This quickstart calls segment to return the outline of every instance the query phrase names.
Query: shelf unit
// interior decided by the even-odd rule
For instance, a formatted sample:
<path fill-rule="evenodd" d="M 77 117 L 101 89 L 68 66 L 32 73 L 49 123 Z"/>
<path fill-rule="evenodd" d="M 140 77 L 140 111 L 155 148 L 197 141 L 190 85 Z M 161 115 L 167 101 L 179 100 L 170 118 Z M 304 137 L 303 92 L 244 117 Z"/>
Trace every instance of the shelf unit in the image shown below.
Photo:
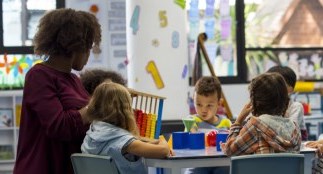
<path fill-rule="evenodd" d="M 17 150 L 18 137 L 19 133 L 20 113 L 22 98 L 23 93 L 22 90 L 5 90 L 0 92 L 0 174 L 11 174 L 13 171 Z"/>

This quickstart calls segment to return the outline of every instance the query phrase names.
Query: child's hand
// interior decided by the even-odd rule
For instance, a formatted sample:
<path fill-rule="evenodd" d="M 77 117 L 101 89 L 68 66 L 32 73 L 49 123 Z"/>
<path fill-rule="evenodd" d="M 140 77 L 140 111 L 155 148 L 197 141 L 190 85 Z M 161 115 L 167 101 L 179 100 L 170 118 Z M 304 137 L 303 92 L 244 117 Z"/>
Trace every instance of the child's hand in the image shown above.
<path fill-rule="evenodd" d="M 169 156 L 175 156 L 175 153 L 173 149 L 170 149 L 170 153 Z"/>
<path fill-rule="evenodd" d="M 225 149 L 225 144 L 227 143 L 224 143 L 220 142 L 221 150 L 224 151 L 225 151 L 226 147 Z"/>
<path fill-rule="evenodd" d="M 163 139 L 159 139 L 158 144 L 159 145 L 161 145 L 169 147 L 167 141 Z"/>
<path fill-rule="evenodd" d="M 317 141 L 310 141 L 308 142 L 307 142 L 305 146 L 307 147 L 314 148 L 318 148 L 318 145 L 321 144 Z M 323 150 L 323 149 L 322 148 L 322 150 Z"/>
<path fill-rule="evenodd" d="M 237 123 L 241 124 L 246 118 L 250 113 L 252 110 L 253 109 L 250 100 L 244 107 L 241 111 L 236 121 L 236 123 Z"/>
<path fill-rule="evenodd" d="M 169 152 L 167 156 L 169 157 L 170 156 L 174 156 L 175 154 L 173 150 L 169 147 L 167 141 L 163 140 L 165 139 L 160 139 L 158 145 L 161 145 L 167 147 L 169 150 Z"/>

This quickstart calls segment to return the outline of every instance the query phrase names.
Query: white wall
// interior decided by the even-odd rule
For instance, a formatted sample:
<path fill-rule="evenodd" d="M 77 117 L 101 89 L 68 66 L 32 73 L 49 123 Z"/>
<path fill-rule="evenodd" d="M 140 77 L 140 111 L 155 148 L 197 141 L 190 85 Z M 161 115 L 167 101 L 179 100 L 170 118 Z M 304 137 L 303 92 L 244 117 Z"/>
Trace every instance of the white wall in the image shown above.
<path fill-rule="evenodd" d="M 222 88 L 225 96 L 228 102 L 230 108 L 232 112 L 234 118 L 236 118 L 245 104 L 247 103 L 249 99 L 248 84 L 236 84 L 234 85 L 222 85 Z"/>
<path fill-rule="evenodd" d="M 178 119 L 184 116 L 188 115 L 187 95 L 188 89 L 188 75 L 182 76 L 184 67 L 188 65 L 188 48 L 186 26 L 186 11 L 172 1 L 174 0 L 149 0 L 147 1 L 137 0 L 126 1 L 127 47 L 129 61 L 128 68 L 128 86 L 139 91 L 161 96 L 166 97 L 164 104 L 162 118 L 171 120 Z M 157 71 L 148 71 L 147 67 L 150 61 L 155 62 Z M 156 81 L 160 81 L 153 77 L 157 74 L 160 78 L 164 85 L 157 85 Z M 132 20 L 135 13 L 140 8 L 138 20 Z M 135 21 L 138 26 L 138 31 L 133 29 L 137 27 L 131 27 L 131 21 Z M 166 17 L 168 24 L 164 26 L 165 22 L 160 16 Z M 179 37 L 174 38 L 172 33 L 177 33 Z M 158 45 L 153 44 L 153 41 L 158 41 Z M 176 44 L 173 42 L 177 40 Z M 158 71 L 159 73 L 153 73 Z"/>
<path fill-rule="evenodd" d="M 135 0 L 125 2 L 132 4 L 127 7 L 131 9 L 128 18 L 132 16 L 132 11 L 135 5 L 140 5 L 141 9 L 139 30 L 136 36 L 127 34 L 128 49 L 128 53 L 130 72 L 128 77 L 130 82 L 130 86 L 140 91 L 167 97 L 164 103 L 164 107 L 163 120 L 177 120 L 189 114 L 187 99 L 187 93 L 192 90 L 188 85 L 188 77 L 181 78 L 184 65 L 188 63 L 187 44 L 186 38 L 181 35 L 185 33 L 185 20 L 178 20 L 186 18 L 185 13 L 170 0 L 161 2 L 156 0 L 145 1 L 137 0 Z M 124 60 L 112 56 L 113 49 L 119 49 L 120 47 L 111 48 L 110 35 L 115 32 L 108 29 L 109 24 L 108 21 L 112 17 L 108 17 L 109 11 L 117 11 L 111 8 L 111 3 L 121 1 L 117 0 L 106 1 L 96 0 L 83 1 L 75 0 L 66 0 L 66 6 L 80 10 L 89 11 L 89 7 L 93 4 L 97 4 L 100 10 L 97 16 L 102 26 L 102 55 L 98 59 L 103 61 L 96 61 L 94 55 L 90 58 L 88 67 L 100 67 L 112 69 L 118 71 L 117 65 Z M 234 117 L 237 116 L 244 105 L 248 100 L 248 95 L 247 84 L 222 85 L 224 93 Z M 164 81 L 165 88 L 160 90 L 156 88 L 150 74 L 146 72 L 145 67 L 147 64 L 147 60 L 154 60 Z M 180 34 L 180 45 L 178 49 L 171 48 L 171 33 L 177 29 Z M 168 17 L 168 26 L 165 28 L 158 27 L 160 22 L 158 16 L 158 10 L 165 10 Z M 156 48 L 151 46 L 151 39 L 156 39 L 160 41 L 160 46 Z M 131 31 L 129 25 L 130 19 L 127 19 L 126 28 Z M 133 54 L 134 51 L 139 51 L 139 54 Z M 121 71 L 123 75 L 127 72 Z M 130 52 L 129 47 L 133 49 Z"/>

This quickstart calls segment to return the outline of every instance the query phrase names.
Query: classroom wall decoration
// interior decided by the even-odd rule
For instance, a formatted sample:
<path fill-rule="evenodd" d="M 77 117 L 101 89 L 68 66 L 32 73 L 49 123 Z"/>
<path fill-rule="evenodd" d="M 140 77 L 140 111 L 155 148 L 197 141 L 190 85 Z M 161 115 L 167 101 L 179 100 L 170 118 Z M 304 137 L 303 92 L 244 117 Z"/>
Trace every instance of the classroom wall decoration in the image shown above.
<path fill-rule="evenodd" d="M 6 89 L 22 89 L 24 84 L 25 78 L 25 76 L 28 71 L 33 65 L 42 61 L 42 60 L 32 55 L 10 55 L 4 54 L 6 55 L 0 55 L 0 88 L 1 90 Z"/>
<path fill-rule="evenodd" d="M 147 72 L 150 74 L 151 74 L 152 77 L 157 88 L 160 89 L 164 88 L 164 83 L 161 76 L 160 75 L 160 74 L 157 67 L 156 66 L 155 62 L 153 61 L 149 61 L 146 67 Z"/>
<path fill-rule="evenodd" d="M 127 78 L 127 65 L 125 62 L 127 59 L 127 53 L 126 46 L 127 42 L 126 35 L 125 4 L 125 0 L 72 0 L 65 0 L 65 7 L 74 9 L 81 10 L 93 13 L 96 17 L 101 25 L 102 33 L 101 32 L 102 37 L 100 47 L 98 48 L 93 48 L 91 52 L 90 57 L 84 69 L 100 68 L 113 70 L 118 72 L 125 78 Z"/>
<path fill-rule="evenodd" d="M 139 0 L 126 1 L 126 15 L 127 37 L 127 56 L 129 60 L 128 69 L 128 86 L 134 89 L 166 97 L 168 101 L 165 101 L 163 119 L 171 120 L 188 115 L 188 107 L 186 102 L 188 83 L 188 76 L 186 75 L 188 71 L 188 64 L 187 35 L 186 20 L 185 0 L 166 0 L 162 1 L 154 0 L 145 1 Z"/>
<path fill-rule="evenodd" d="M 193 71 L 195 57 L 197 48 L 197 44 L 196 44 L 199 33 L 206 33 L 207 37 L 207 40 L 204 44 L 209 57 L 212 64 L 215 72 L 217 76 L 222 77 L 228 77 L 237 76 L 237 56 L 236 35 L 234 31 L 236 27 L 235 18 L 235 0 L 222 0 L 218 1 L 212 0 L 206 0 L 202 1 L 196 0 L 188 0 L 186 9 L 188 14 L 187 21 L 188 19 L 189 38 L 189 63 L 190 75 L 193 75 L 192 69 Z M 202 75 L 210 75 L 205 62 L 202 62 Z"/>

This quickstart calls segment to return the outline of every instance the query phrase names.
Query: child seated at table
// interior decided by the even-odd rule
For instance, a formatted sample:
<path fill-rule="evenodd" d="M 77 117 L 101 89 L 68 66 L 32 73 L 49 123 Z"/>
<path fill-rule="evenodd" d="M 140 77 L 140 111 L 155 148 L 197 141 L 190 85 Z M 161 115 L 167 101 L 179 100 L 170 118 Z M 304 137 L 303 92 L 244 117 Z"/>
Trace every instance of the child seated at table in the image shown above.
<path fill-rule="evenodd" d="M 308 139 L 308 135 L 305 124 L 304 117 L 304 111 L 303 106 L 301 103 L 294 101 L 290 99 L 288 107 L 284 116 L 284 117 L 289 118 L 293 121 L 297 123 L 300 128 L 301 133 L 302 137 L 302 140 L 305 141 Z M 271 68 L 266 72 L 276 72 L 282 75 L 287 85 L 288 96 L 289 95 L 290 95 L 294 92 L 294 88 L 296 83 L 297 78 L 295 73 L 291 68 L 282 66 L 275 66 Z"/>
<path fill-rule="evenodd" d="M 253 154 L 274 153 L 283 152 L 299 152 L 301 144 L 301 136 L 299 128 L 297 124 L 288 118 L 285 118 L 284 115 L 289 104 L 289 100 L 286 83 L 283 77 L 277 73 L 264 73 L 254 78 L 249 85 L 250 100 L 244 107 L 233 125 L 231 126 L 229 135 L 226 143 L 221 144 L 222 149 L 227 156 Z M 246 118 L 251 111 L 252 115 L 244 124 Z"/>
<path fill-rule="evenodd" d="M 147 168 L 142 157 L 153 158 L 164 158 L 172 154 L 172 153 L 166 141 L 161 140 L 155 144 L 141 141 L 139 138 L 138 130 L 131 105 L 132 103 L 130 94 L 124 86 L 111 82 L 103 82 L 95 89 L 87 108 L 86 115 L 87 119 L 92 122 L 81 147 L 82 152 L 85 153 L 100 155 L 107 155 L 113 158 L 120 173 L 120 174 L 133 173 L 139 173 L 143 174 L 148 173 Z"/>
<path fill-rule="evenodd" d="M 195 86 L 195 91 L 193 96 L 194 100 L 195 109 L 197 114 L 196 115 L 192 115 L 187 118 L 195 120 L 195 122 L 190 130 L 186 131 L 195 132 L 203 132 L 207 133 L 208 131 L 216 129 L 219 130 L 227 130 L 231 127 L 231 122 L 226 116 L 222 115 L 217 115 L 217 111 L 218 107 L 222 104 L 222 100 L 221 96 L 222 92 L 221 85 L 218 79 L 214 77 L 210 76 L 205 76 L 200 78 L 197 82 Z"/>
<path fill-rule="evenodd" d="M 124 86 L 126 86 L 127 82 L 122 76 L 122 75 L 114 71 L 105 70 L 101 69 L 89 69 L 91 70 L 86 70 L 80 74 L 80 79 L 84 87 L 89 94 L 92 95 L 96 87 L 103 82 L 107 80 L 111 80 L 112 82 L 120 84 Z"/>
<path fill-rule="evenodd" d="M 197 82 L 195 86 L 195 90 L 193 98 L 194 98 L 194 103 L 197 115 L 193 115 L 188 117 L 189 119 L 193 119 L 195 122 L 189 132 L 202 132 L 207 133 L 213 130 L 227 130 L 231 127 L 231 122 L 226 116 L 217 114 L 217 109 L 222 103 L 221 95 L 222 93 L 221 85 L 218 79 L 214 77 L 210 76 L 205 76 L 200 78 Z M 201 168 L 190 168 L 185 171 L 186 174 L 205 174 L 209 173 L 216 174 L 228 174 L 230 169 L 227 167 L 205 167 Z"/>

